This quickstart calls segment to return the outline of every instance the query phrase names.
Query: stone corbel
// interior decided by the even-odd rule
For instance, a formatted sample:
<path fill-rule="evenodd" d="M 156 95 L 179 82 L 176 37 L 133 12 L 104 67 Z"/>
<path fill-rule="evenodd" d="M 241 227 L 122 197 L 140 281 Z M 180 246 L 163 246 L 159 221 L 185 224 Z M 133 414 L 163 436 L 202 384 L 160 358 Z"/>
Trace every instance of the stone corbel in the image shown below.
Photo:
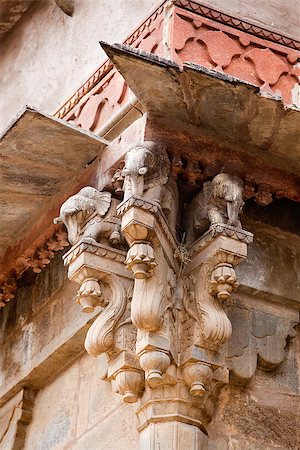
<path fill-rule="evenodd" d="M 59 218 L 55 221 L 62 221 L 67 227 L 69 239 L 73 246 L 63 257 L 64 263 L 68 268 L 68 277 L 80 286 L 75 300 L 81 305 L 83 313 L 93 313 L 98 307 L 100 312 L 95 318 L 86 335 L 85 344 L 86 351 L 92 356 L 96 357 L 104 353 L 107 355 L 108 364 L 106 378 L 113 383 L 115 390 L 121 394 L 125 402 L 131 402 L 136 401 L 141 392 L 144 380 L 144 374 L 140 367 L 135 352 L 136 331 L 131 323 L 130 314 L 130 304 L 132 296 L 132 275 L 125 267 L 126 252 L 120 232 L 120 220 L 116 215 L 116 208 L 118 201 L 112 198 L 109 192 L 100 192 L 91 187 L 85 187 L 77 194 L 71 197 L 62 205 Z"/>
<path fill-rule="evenodd" d="M 164 214 L 163 207 L 169 202 L 170 192 L 164 185 L 168 182 L 169 161 L 165 152 L 152 142 L 146 142 L 131 148 L 126 155 L 123 173 L 125 177 L 124 184 L 124 201 L 118 206 L 118 213 L 121 218 L 121 230 L 130 247 L 125 262 L 128 269 L 132 270 L 135 281 L 131 306 L 131 319 L 137 330 L 137 341 L 136 350 L 140 364 L 145 373 L 145 379 L 148 386 L 155 387 L 163 382 L 163 375 L 171 364 L 170 314 L 167 313 L 172 301 L 172 290 L 175 286 L 174 272 L 178 269 L 176 260 L 173 255 L 176 248 L 176 242 L 171 231 L 171 227 Z M 169 199 L 164 204 L 164 197 Z"/>
<path fill-rule="evenodd" d="M 189 385 L 191 394 L 195 396 L 204 396 L 210 392 L 215 372 L 224 371 L 228 373 L 225 360 L 221 356 L 219 351 L 221 345 L 229 340 L 232 330 L 231 324 L 222 306 L 222 301 L 227 300 L 232 292 L 239 285 L 235 272 L 235 267 L 247 257 L 247 244 L 252 242 L 253 234 L 225 224 L 216 224 L 190 247 L 190 256 L 191 260 L 185 271 L 186 279 L 184 301 L 185 310 L 191 319 L 189 332 L 192 334 L 191 339 L 192 344 L 186 348 L 182 348 L 181 357 L 181 365 L 185 381 Z"/>
<path fill-rule="evenodd" d="M 136 402 L 142 390 L 144 376 L 135 353 L 136 332 L 133 328 L 130 318 L 130 307 L 132 284 L 130 272 L 126 270 L 125 265 L 126 252 L 104 246 L 98 243 L 88 243 L 83 239 L 64 255 L 64 261 L 68 268 L 68 275 L 69 279 L 81 285 L 75 300 L 82 305 L 83 312 L 92 313 L 95 307 L 100 307 L 100 312 L 88 330 L 85 341 L 85 349 L 92 356 L 96 357 L 104 353 L 108 356 L 107 380 L 114 382 L 115 391 L 121 394 L 125 402 Z"/>
<path fill-rule="evenodd" d="M 132 270 L 135 279 L 131 307 L 131 319 L 137 330 L 137 339 L 136 350 L 141 366 L 145 373 L 145 378 L 148 385 L 154 387 L 163 382 L 163 376 L 171 362 L 171 356 L 170 325 L 167 311 L 172 301 L 172 291 L 175 286 L 174 270 L 177 270 L 177 264 L 173 256 L 174 251 L 176 247 L 176 243 L 169 229 L 162 212 L 157 204 L 132 195 L 127 201 L 120 204 L 118 210 L 122 218 L 122 232 L 130 246 L 125 262 L 128 269 Z"/>

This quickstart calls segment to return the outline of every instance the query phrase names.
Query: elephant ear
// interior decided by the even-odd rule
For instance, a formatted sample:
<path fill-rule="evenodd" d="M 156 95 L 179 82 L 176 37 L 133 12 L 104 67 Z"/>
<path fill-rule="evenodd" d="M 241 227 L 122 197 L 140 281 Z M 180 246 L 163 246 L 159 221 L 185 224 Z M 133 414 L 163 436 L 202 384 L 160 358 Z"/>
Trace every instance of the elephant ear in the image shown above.
<path fill-rule="evenodd" d="M 96 209 L 97 213 L 101 216 L 103 216 L 106 214 L 110 207 L 111 203 L 111 193 L 107 192 L 100 192 L 97 196 L 96 205 Z"/>

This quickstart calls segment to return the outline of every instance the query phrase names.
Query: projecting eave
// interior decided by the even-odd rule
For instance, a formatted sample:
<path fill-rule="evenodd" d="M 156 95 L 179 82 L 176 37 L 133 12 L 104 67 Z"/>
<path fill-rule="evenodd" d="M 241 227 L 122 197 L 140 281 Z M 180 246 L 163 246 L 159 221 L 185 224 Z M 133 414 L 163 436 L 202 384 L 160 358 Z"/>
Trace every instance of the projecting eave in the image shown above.
<path fill-rule="evenodd" d="M 0 254 L 2 258 L 7 249 L 22 239 L 24 232 L 36 226 L 38 220 L 45 214 L 47 223 L 52 224 L 52 219 L 47 212 L 53 202 L 66 191 L 81 171 L 103 151 L 106 141 L 90 133 L 86 132 L 63 121 L 39 112 L 33 108 L 26 107 L 18 113 L 0 138 L 1 169 L 0 194 Z"/>
<path fill-rule="evenodd" d="M 173 119 L 197 126 L 208 136 L 216 141 L 219 145 L 229 147 L 245 155 L 247 159 L 254 157 L 255 161 L 270 168 L 278 169 L 297 177 L 300 175 L 300 110 L 295 107 L 285 107 L 279 97 L 260 93 L 258 87 L 226 74 L 215 71 L 193 63 L 185 63 L 182 68 L 172 62 L 130 47 L 126 45 L 101 43 L 102 47 L 125 79 L 131 89 L 145 107 L 149 114 L 157 116 L 166 116 Z"/>

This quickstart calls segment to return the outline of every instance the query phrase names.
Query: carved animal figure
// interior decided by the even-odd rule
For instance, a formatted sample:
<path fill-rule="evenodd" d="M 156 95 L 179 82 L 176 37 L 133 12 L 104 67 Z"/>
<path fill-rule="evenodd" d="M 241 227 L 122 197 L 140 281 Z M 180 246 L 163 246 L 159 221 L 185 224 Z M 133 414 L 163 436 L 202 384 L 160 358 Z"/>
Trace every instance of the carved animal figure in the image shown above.
<path fill-rule="evenodd" d="M 162 190 L 163 186 L 168 180 L 168 176 L 170 165 L 168 157 L 164 149 L 159 147 L 156 143 L 150 141 L 146 141 L 129 149 L 125 157 L 125 165 L 123 170 L 124 182 L 124 200 L 126 200 L 132 195 L 142 196 L 147 199 L 155 201 L 160 201 L 162 196 Z"/>
<path fill-rule="evenodd" d="M 206 232 L 211 224 L 221 223 L 230 225 L 238 228 L 242 228 L 239 218 L 239 214 L 244 204 L 243 197 L 243 182 L 239 177 L 231 175 L 225 173 L 221 173 L 214 177 L 214 179 L 203 184 L 203 188 L 194 198 L 190 204 L 188 210 L 186 217 L 186 236 L 187 242 L 191 242 L 201 235 Z"/>
<path fill-rule="evenodd" d="M 88 239 L 92 242 L 99 242 L 103 239 L 108 240 L 111 245 L 115 245 L 119 244 L 121 240 L 120 231 L 120 221 L 116 216 L 116 209 L 119 202 L 111 196 L 110 192 L 101 192 L 92 187 L 85 187 L 76 194 L 72 196 L 61 206 L 59 217 L 54 219 L 54 223 L 64 223 L 67 229 L 69 242 L 73 245 L 77 243 L 83 237 Z"/>

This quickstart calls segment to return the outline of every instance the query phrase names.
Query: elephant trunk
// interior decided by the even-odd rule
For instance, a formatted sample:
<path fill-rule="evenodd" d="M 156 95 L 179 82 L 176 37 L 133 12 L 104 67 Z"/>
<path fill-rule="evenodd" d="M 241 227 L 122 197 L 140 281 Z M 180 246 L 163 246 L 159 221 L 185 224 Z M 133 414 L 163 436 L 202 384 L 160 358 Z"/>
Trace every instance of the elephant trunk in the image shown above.
<path fill-rule="evenodd" d="M 228 224 L 235 227 L 239 227 L 240 222 L 239 219 L 239 214 L 244 203 L 240 198 L 239 200 L 229 201 L 227 202 L 227 206 Z"/>
<path fill-rule="evenodd" d="M 78 228 L 79 228 L 77 219 L 76 215 L 71 215 L 69 216 L 65 216 L 64 221 L 66 227 L 68 232 L 68 239 L 71 245 L 73 245 L 77 242 L 78 238 L 80 232 Z"/>

